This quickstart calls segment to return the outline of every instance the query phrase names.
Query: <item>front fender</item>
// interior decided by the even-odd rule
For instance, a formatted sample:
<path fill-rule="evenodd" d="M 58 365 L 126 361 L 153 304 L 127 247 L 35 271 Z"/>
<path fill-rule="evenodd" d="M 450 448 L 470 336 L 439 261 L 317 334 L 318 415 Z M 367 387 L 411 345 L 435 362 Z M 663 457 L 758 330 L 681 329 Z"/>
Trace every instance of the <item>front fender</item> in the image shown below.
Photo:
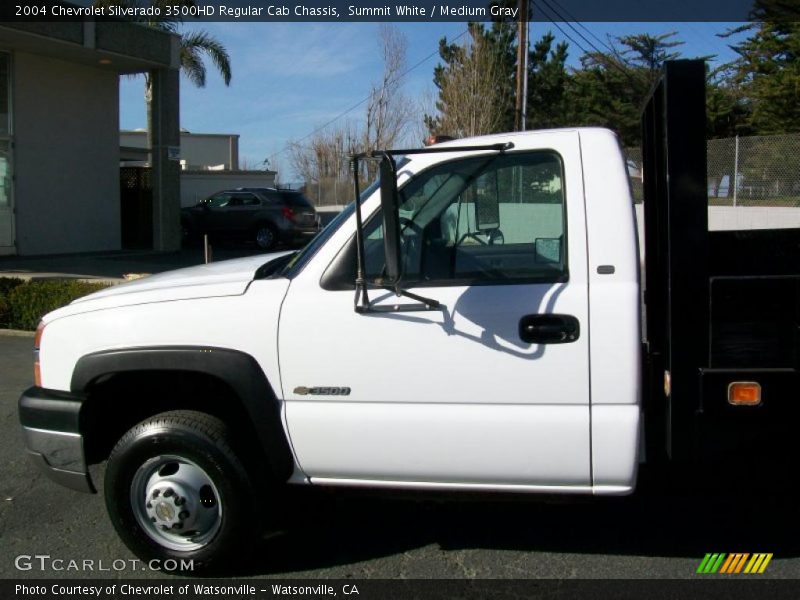
<path fill-rule="evenodd" d="M 171 347 L 142 347 L 98 352 L 84 356 L 77 362 L 72 376 L 70 388 L 73 393 L 86 393 L 91 384 L 102 376 L 137 371 L 175 371 L 204 373 L 213 376 L 227 384 L 241 401 L 255 429 L 273 475 L 281 481 L 287 480 L 293 471 L 294 459 L 281 421 L 281 405 L 266 376 L 256 360 L 247 353 L 223 348 L 175 346 Z"/>

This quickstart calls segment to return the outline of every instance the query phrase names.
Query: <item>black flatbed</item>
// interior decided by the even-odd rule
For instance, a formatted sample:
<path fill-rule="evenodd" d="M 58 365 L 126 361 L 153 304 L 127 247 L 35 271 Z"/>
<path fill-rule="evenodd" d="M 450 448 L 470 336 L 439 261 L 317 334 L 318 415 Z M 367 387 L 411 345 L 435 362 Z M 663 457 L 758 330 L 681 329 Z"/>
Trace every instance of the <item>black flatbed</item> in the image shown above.
<path fill-rule="evenodd" d="M 792 445 L 796 420 L 800 415 L 800 229 L 729 231 L 708 232 L 705 120 L 705 63 L 699 60 L 667 61 L 661 78 L 652 91 L 642 112 L 645 234 L 645 390 L 643 402 L 648 460 L 717 462 L 775 452 Z M 728 387 L 732 382 L 757 382 L 761 387 L 761 403 L 756 406 L 734 406 L 728 402 Z"/>

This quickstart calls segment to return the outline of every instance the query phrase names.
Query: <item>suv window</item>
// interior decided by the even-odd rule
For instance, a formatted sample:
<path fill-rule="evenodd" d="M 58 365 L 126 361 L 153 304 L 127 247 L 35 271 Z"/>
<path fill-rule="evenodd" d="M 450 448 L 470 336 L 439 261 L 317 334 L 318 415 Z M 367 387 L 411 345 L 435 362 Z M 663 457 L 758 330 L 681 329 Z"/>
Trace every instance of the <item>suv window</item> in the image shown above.
<path fill-rule="evenodd" d="M 526 153 L 498 154 L 454 161 L 438 165 L 412 179 L 400 192 L 400 212 L 402 236 L 402 260 L 405 282 L 432 285 L 563 281 L 567 274 L 565 247 L 565 208 L 562 161 L 552 150 Z M 382 220 L 379 215 L 366 226 L 365 237 L 366 275 L 371 280 L 381 280 L 384 266 Z"/>
<path fill-rule="evenodd" d="M 209 207 L 214 208 L 219 208 L 227 206 L 230 200 L 231 195 L 226 193 L 221 193 L 213 196 L 206 200 L 205 202 Z"/>
<path fill-rule="evenodd" d="M 236 205 L 241 206 L 257 206 L 261 204 L 258 198 L 252 194 L 246 193 L 238 194 L 234 198 L 237 200 Z"/>

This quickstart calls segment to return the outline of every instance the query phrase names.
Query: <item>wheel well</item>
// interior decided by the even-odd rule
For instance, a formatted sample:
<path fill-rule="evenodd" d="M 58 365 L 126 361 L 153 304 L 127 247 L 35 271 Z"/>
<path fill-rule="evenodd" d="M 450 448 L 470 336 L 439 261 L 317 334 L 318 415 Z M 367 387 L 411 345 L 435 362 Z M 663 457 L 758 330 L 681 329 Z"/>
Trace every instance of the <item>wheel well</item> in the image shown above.
<path fill-rule="evenodd" d="M 106 459 L 117 441 L 134 425 L 152 416 L 166 411 L 186 409 L 202 412 L 218 417 L 232 429 L 237 453 L 246 463 L 263 467 L 265 455 L 252 422 L 241 400 L 226 382 L 208 373 L 189 371 L 151 371 L 133 371 L 100 376 L 86 386 L 87 398 L 81 411 L 81 430 L 86 433 L 84 437 L 85 451 L 88 464 L 95 464 Z"/>

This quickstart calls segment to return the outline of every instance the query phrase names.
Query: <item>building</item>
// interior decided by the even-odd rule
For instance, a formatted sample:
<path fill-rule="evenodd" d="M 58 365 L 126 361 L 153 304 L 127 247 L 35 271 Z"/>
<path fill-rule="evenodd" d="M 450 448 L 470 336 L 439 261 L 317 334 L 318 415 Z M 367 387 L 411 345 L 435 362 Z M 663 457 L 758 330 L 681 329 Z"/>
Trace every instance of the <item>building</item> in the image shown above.
<path fill-rule="evenodd" d="M 180 135 L 180 162 L 183 170 L 221 170 L 234 171 L 239 170 L 239 134 L 193 133 L 181 128 Z M 137 152 L 147 151 L 148 147 L 147 130 L 121 130 L 120 135 L 121 158 L 136 156 Z"/>
<path fill-rule="evenodd" d="M 80 20 L 52 22 L 0 22 L 0 254 L 34 255 L 119 250 L 123 245 L 123 234 L 132 213 L 123 210 L 120 189 L 119 75 L 149 73 L 153 86 L 153 121 L 149 205 L 139 209 L 136 227 L 146 227 L 145 247 L 161 250 L 177 250 L 180 245 L 179 214 L 180 163 L 174 159 L 179 145 L 179 37 L 134 23 Z"/>
<path fill-rule="evenodd" d="M 180 130 L 180 162 L 181 166 L 180 183 L 181 206 L 191 206 L 221 190 L 243 187 L 275 187 L 276 172 L 268 170 L 241 170 L 239 163 L 239 135 L 227 133 L 196 133 Z M 120 134 L 120 156 L 124 175 L 125 169 L 149 166 L 147 134 L 146 130 L 122 130 Z"/>

